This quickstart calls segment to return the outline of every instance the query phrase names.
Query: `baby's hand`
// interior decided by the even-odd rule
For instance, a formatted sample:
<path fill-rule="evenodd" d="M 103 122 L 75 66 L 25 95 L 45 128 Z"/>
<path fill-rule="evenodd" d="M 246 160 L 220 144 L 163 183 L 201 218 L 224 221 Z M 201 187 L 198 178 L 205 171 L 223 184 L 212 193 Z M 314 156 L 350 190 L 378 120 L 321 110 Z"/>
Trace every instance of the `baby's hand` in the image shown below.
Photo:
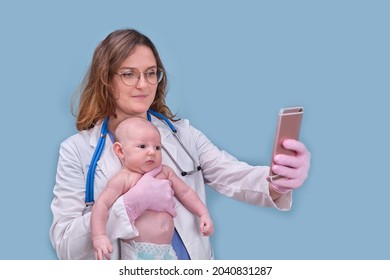
<path fill-rule="evenodd" d="M 112 253 L 112 246 L 107 236 L 105 235 L 99 235 L 101 236 L 94 237 L 93 240 L 93 246 L 95 249 L 95 256 L 97 260 L 103 260 L 103 256 L 107 259 L 109 260 L 110 258 L 110 253 Z"/>
<path fill-rule="evenodd" d="M 204 237 L 205 236 L 210 236 L 214 231 L 214 225 L 212 220 L 208 212 L 200 216 L 200 230 Z"/>

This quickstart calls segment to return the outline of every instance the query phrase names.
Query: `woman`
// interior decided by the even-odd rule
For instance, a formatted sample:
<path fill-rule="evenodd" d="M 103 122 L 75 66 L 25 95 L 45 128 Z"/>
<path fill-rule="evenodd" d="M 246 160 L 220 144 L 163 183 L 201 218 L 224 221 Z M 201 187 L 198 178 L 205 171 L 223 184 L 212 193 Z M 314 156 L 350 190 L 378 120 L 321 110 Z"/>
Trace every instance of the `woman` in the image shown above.
<path fill-rule="evenodd" d="M 227 153 L 218 149 L 203 133 L 191 126 L 188 120 L 173 121 L 174 116 L 165 103 L 167 80 L 163 64 L 153 43 L 144 35 L 134 30 L 126 29 L 115 31 L 108 35 L 97 47 L 81 93 L 77 117 L 77 127 L 80 132 L 61 143 L 52 207 L 53 221 L 50 231 L 51 241 L 60 259 L 95 259 L 91 238 L 89 208 L 85 202 L 86 178 L 91 159 L 99 139 L 103 122 L 108 117 L 109 136 L 123 119 L 134 116 L 150 119 L 160 131 L 164 148 L 163 163 L 169 166 L 178 174 L 183 171 L 194 171 L 181 178 L 196 191 L 205 203 L 205 183 L 222 194 L 248 203 L 285 210 L 289 210 L 291 206 L 291 190 L 300 187 L 306 179 L 310 163 L 310 154 L 302 143 L 292 140 L 284 140 L 284 147 L 296 151 L 296 156 L 276 155 L 274 172 L 287 178 L 278 180 L 273 186 L 266 179 L 269 172 L 269 167 L 255 167 L 239 161 Z M 203 236 L 199 233 L 197 219 L 179 203 L 174 201 L 169 181 L 155 179 L 152 174 L 145 174 L 137 184 L 115 202 L 111 209 L 107 223 L 107 233 L 113 246 L 112 259 L 120 259 L 121 240 L 135 238 L 139 234 L 133 223 L 145 210 L 166 211 L 175 217 L 175 236 L 172 244 L 179 259 L 212 259 L 213 254 L 208 237 Z M 108 136 L 94 175 L 94 195 L 98 195 L 106 185 L 108 180 L 120 169 L 121 165 L 112 148 L 113 140 Z M 180 144 L 165 121 L 148 113 L 149 108 L 171 120 L 183 144 Z"/>

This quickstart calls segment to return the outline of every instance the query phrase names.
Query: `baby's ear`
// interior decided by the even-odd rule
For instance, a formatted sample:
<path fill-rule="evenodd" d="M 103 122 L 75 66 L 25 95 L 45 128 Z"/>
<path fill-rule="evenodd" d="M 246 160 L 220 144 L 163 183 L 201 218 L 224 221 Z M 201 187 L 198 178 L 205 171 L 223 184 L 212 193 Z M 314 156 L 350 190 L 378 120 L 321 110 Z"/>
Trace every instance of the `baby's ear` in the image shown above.
<path fill-rule="evenodd" d="M 122 146 L 119 142 L 115 142 L 113 145 L 113 149 L 116 155 L 121 159 L 124 157 L 123 150 L 122 151 Z"/>

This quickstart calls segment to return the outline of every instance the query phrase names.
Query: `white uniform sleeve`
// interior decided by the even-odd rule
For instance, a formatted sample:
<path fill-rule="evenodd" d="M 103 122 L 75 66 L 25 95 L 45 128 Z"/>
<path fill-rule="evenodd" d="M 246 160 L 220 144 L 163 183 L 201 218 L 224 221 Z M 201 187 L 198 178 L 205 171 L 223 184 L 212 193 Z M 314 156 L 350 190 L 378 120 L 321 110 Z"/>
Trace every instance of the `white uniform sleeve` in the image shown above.
<path fill-rule="evenodd" d="M 92 244 L 90 229 L 90 213 L 85 205 L 85 181 L 86 173 L 83 164 L 83 156 L 77 145 L 71 141 L 66 141 L 61 145 L 57 170 L 56 183 L 54 189 L 54 198 L 51 205 L 53 216 L 53 222 L 50 229 L 50 239 L 60 259 L 95 259 L 94 250 Z M 117 245 L 119 238 L 131 238 L 139 234 L 128 220 L 121 196 L 116 202 L 111 209 L 107 223 L 107 233 L 114 247 L 114 251 L 113 260 L 119 256 Z"/>
<path fill-rule="evenodd" d="M 282 210 L 290 210 L 292 203 L 292 196 L 291 192 L 280 196 L 276 201 L 273 201 L 269 193 L 269 184 L 266 178 L 269 172 L 269 166 L 251 166 L 244 162 L 238 160 L 226 152 L 218 149 L 204 134 L 195 128 L 191 127 L 192 136 L 195 141 L 201 165 L 205 183 L 212 187 L 218 192 L 234 199 L 248 203 L 265 207 L 273 207 Z"/>

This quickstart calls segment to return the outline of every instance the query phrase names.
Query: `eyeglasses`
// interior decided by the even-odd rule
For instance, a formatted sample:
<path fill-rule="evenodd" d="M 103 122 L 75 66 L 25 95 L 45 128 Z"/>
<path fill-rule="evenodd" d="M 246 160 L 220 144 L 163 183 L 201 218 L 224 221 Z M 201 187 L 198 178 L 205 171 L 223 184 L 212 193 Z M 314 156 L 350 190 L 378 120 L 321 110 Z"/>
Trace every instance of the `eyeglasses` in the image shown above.
<path fill-rule="evenodd" d="M 123 70 L 123 71 L 119 73 L 114 73 L 118 75 L 119 75 L 122 81 L 125 85 L 130 86 L 136 85 L 139 81 L 141 77 L 141 74 L 143 74 L 145 79 L 147 80 L 149 84 L 154 85 L 158 84 L 163 78 L 164 74 L 163 70 L 157 67 L 150 67 L 152 68 L 148 68 L 145 72 L 142 72 L 135 68 L 127 68 Z"/>

